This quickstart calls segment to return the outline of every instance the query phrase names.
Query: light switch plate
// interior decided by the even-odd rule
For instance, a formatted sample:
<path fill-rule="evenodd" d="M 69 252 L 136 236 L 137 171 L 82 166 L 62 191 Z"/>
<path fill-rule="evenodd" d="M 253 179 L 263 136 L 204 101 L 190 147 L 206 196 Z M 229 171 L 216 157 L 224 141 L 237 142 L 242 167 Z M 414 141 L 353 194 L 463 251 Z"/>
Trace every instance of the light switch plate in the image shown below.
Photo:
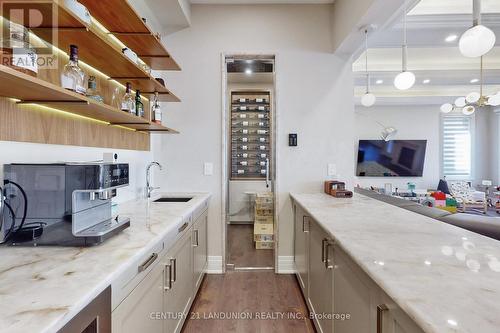
<path fill-rule="evenodd" d="M 207 162 L 205 162 L 204 165 L 204 174 L 205 176 L 209 176 L 213 175 L 213 163 Z"/>
<path fill-rule="evenodd" d="M 337 173 L 336 164 L 332 163 L 329 163 L 327 166 L 327 175 L 330 176 L 335 176 Z"/>

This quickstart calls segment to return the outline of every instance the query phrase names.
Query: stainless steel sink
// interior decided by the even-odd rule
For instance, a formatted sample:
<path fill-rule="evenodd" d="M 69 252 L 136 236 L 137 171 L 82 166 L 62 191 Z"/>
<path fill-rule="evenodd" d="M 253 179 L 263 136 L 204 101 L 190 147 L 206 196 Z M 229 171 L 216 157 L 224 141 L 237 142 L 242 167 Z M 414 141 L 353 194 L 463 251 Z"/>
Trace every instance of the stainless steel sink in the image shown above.
<path fill-rule="evenodd" d="M 187 202 L 194 198 L 192 197 L 164 197 L 154 200 L 154 202 Z"/>

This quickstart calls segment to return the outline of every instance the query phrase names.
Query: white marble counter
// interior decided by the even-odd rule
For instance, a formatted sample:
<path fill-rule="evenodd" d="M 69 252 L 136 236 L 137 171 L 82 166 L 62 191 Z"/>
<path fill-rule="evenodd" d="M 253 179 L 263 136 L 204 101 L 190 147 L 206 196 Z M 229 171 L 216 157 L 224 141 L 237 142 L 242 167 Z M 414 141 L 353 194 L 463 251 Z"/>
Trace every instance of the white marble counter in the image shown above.
<path fill-rule="evenodd" d="M 125 270 L 134 262 L 146 254 L 170 233 L 177 230 L 183 219 L 209 199 L 209 195 L 204 193 L 164 193 L 155 195 L 153 199 L 160 196 L 195 196 L 188 203 L 156 203 L 140 200 L 124 203 L 119 206 L 119 213 L 131 218 L 131 226 L 98 246 L 85 248 L 55 247 L 0 247 L 0 332 L 5 333 L 44 333 L 55 332 L 61 328 L 82 309 L 116 279 Z"/>
<path fill-rule="evenodd" d="M 337 199 L 325 194 L 290 194 L 336 241 L 369 276 L 427 333 L 459 332 L 482 333 L 500 333 L 500 242 L 468 231 L 355 193 L 353 199 Z"/>

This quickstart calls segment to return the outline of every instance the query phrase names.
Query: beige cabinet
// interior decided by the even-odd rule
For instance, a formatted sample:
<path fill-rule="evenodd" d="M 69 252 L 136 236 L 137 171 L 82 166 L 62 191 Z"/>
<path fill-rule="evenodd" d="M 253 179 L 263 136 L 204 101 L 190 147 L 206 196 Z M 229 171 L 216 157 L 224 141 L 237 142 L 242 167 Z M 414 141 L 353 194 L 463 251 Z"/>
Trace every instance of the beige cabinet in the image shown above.
<path fill-rule="evenodd" d="M 380 326 L 379 333 L 425 333 L 393 300 L 384 293 L 383 293 L 381 304 L 377 307 L 378 313 L 378 325 Z"/>
<path fill-rule="evenodd" d="M 335 313 L 340 316 L 334 322 L 334 328 L 336 333 L 382 333 L 377 331 L 377 307 L 380 303 L 379 289 L 375 283 L 355 264 L 350 259 L 340 248 L 335 247 L 334 260 L 334 296 L 333 300 Z M 349 318 L 345 318 L 348 314 Z"/>
<path fill-rule="evenodd" d="M 294 258 L 297 277 L 309 309 L 314 318 L 314 323 L 318 332 L 324 333 L 424 333 L 393 300 L 385 294 L 381 288 L 337 245 L 329 234 L 318 223 L 308 216 L 303 208 L 298 204 L 294 202 Z"/>
<path fill-rule="evenodd" d="M 309 239 L 309 219 L 306 215 L 304 210 L 298 205 L 294 204 L 294 259 L 296 274 L 302 291 L 307 300 L 308 288 L 308 261 Z"/>
<path fill-rule="evenodd" d="M 309 268 L 309 284 L 307 300 L 318 332 L 323 333 L 329 333 L 333 332 L 333 320 L 331 317 L 333 313 L 333 247 L 333 243 L 331 239 L 328 235 L 314 220 L 310 220 L 309 227 L 309 254 L 308 258 Z"/>
<path fill-rule="evenodd" d="M 164 312 L 164 299 L 163 295 L 164 287 L 164 277 L 165 273 L 163 265 L 157 264 L 134 290 L 123 301 L 112 313 L 112 329 L 113 333 L 135 333 L 139 332 L 160 333 L 164 333 L 164 321 L 161 317 Z"/>
<path fill-rule="evenodd" d="M 193 226 L 193 233 L 192 237 L 193 243 L 193 280 L 195 284 L 195 291 L 199 288 L 203 278 L 207 263 L 207 233 L 208 215 L 206 210 L 195 222 Z"/>
<path fill-rule="evenodd" d="M 187 317 L 192 302 L 197 292 L 206 269 L 207 259 L 207 204 L 204 211 L 198 211 L 193 215 L 197 216 L 196 221 L 190 223 L 192 217 L 186 218 L 186 223 L 179 229 L 176 242 L 168 251 L 162 243 L 157 250 L 139 268 L 139 274 L 134 270 L 136 277 L 131 280 L 136 281 L 140 275 L 148 272 L 141 281 L 130 287 L 131 291 L 115 309 L 112 313 L 112 333 L 177 333 L 181 331 L 184 322 Z"/>
<path fill-rule="evenodd" d="M 166 274 L 164 304 L 165 311 L 167 315 L 167 320 L 165 321 L 167 333 L 176 333 L 181 331 L 184 320 L 188 314 L 190 304 L 194 295 L 193 269 L 192 258 L 192 232 L 190 231 L 185 233 L 172 249 L 168 252 L 164 259 L 164 263 Z"/>

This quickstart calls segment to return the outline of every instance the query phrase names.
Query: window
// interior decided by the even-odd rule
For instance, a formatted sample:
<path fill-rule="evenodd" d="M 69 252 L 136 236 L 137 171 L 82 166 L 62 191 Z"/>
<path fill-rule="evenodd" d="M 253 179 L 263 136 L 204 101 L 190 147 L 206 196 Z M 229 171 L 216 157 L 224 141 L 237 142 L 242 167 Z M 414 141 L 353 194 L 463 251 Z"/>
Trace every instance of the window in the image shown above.
<path fill-rule="evenodd" d="M 472 179 L 472 144 L 473 118 L 469 116 L 459 115 L 447 115 L 442 117 L 442 164 L 441 173 L 450 180 L 463 179 Z"/>

